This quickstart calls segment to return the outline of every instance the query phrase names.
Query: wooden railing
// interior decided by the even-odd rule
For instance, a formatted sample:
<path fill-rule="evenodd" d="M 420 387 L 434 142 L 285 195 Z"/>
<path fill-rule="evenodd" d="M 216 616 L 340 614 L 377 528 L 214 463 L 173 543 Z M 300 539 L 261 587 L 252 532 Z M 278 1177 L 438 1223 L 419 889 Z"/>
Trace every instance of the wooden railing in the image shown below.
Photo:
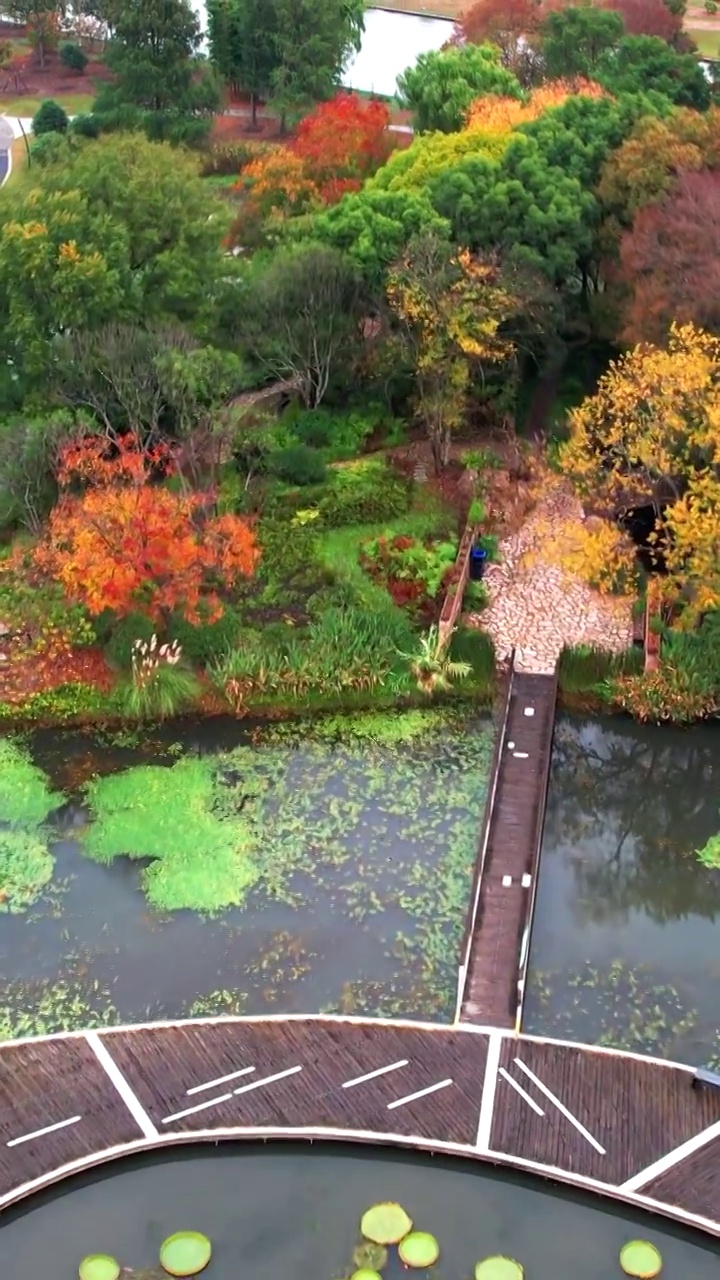
<path fill-rule="evenodd" d="M 438 645 L 440 650 L 444 650 L 449 643 L 462 607 L 464 592 L 468 580 L 470 555 L 477 532 L 478 525 L 468 523 L 461 537 L 451 579 L 443 603 L 438 626 Z"/>

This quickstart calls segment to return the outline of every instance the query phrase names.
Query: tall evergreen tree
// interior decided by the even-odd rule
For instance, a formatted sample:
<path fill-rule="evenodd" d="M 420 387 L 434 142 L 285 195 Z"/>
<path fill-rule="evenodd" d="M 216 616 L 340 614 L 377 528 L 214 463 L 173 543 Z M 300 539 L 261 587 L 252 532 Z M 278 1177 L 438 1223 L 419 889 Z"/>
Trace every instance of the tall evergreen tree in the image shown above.
<path fill-rule="evenodd" d="M 269 97 L 273 72 L 278 64 L 275 46 L 275 17 L 273 5 L 269 0 L 208 0 L 208 32 L 211 61 L 225 82 L 250 96 L 253 125 L 256 125 L 258 102 Z"/>
<path fill-rule="evenodd" d="M 113 83 L 101 89 L 94 110 L 108 125 L 144 127 L 150 138 L 194 142 L 208 130 L 211 116 L 219 104 L 219 91 L 210 70 L 197 56 L 201 35 L 198 19 L 187 0 L 126 0 L 116 22 L 106 59 L 115 76 Z"/>

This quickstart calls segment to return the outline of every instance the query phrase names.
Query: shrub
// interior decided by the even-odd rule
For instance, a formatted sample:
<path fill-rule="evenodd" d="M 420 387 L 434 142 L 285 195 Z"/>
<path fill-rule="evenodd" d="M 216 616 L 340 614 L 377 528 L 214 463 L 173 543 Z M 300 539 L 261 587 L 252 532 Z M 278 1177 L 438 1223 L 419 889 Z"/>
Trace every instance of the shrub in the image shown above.
<path fill-rule="evenodd" d="M 64 110 L 58 103 L 51 99 L 46 99 L 41 104 L 32 121 L 32 131 L 36 138 L 49 133 L 65 133 L 68 128 L 68 117 Z"/>
<path fill-rule="evenodd" d="M 80 46 L 70 41 L 65 41 L 60 44 L 59 51 L 60 60 L 63 66 L 71 70 L 83 73 L 89 60 L 88 56 Z"/>
<path fill-rule="evenodd" d="M 559 663 L 558 680 L 559 688 L 565 693 L 574 694 L 593 693 L 608 701 L 610 694 L 609 683 L 619 677 L 635 675 L 643 671 L 644 657 L 641 649 L 631 647 L 620 654 L 590 646 L 583 646 L 567 647 L 562 650 Z"/>
<path fill-rule="evenodd" d="M 316 450 L 302 444 L 276 450 L 268 457 L 268 469 L 273 475 L 289 484 L 301 486 L 320 485 L 326 478 L 326 465 L 320 453 Z"/>
<path fill-rule="evenodd" d="M 375 418 L 352 410 L 339 412 L 324 408 L 308 410 L 293 406 L 283 417 L 283 421 L 301 443 L 323 451 L 326 461 L 339 461 L 356 458 L 375 429 L 376 423 Z"/>
<path fill-rule="evenodd" d="M 21 703 L 0 703 L 0 723 L 11 724 L 19 720 L 43 723 L 47 722 L 55 725 L 98 714 L 109 707 L 108 696 L 95 686 L 80 682 L 70 682 L 46 691 L 32 695 Z"/>
<path fill-rule="evenodd" d="M 217 143 L 204 153 L 201 162 L 200 173 L 202 177 L 239 175 L 240 169 L 267 149 L 265 144 L 249 141 L 229 141 L 222 143 Z"/>
<path fill-rule="evenodd" d="M 694 673 L 682 669 L 670 662 L 664 661 L 658 670 L 638 676 L 623 676 L 613 681 L 611 689 L 614 705 L 641 721 L 687 723 L 718 713 L 720 702 L 716 692 Z"/>
<path fill-rule="evenodd" d="M 470 664 L 473 682 L 489 688 L 494 683 L 496 666 L 496 655 L 494 643 L 487 633 L 477 628 L 469 627 L 458 627 L 450 638 L 449 655 L 453 661 Z"/>
<path fill-rule="evenodd" d="M 150 640 L 155 630 L 154 623 L 144 615 L 136 613 L 131 613 L 119 619 L 112 625 L 109 639 L 104 650 L 107 661 L 113 666 L 124 670 L 131 669 L 133 645 L 137 639 Z"/>
<path fill-rule="evenodd" d="M 373 460 L 360 463 L 355 466 L 338 469 L 333 475 L 331 484 L 320 498 L 318 505 L 323 526 L 329 528 L 391 521 L 403 515 L 410 509 L 412 498 L 412 482 L 402 479 L 393 469 L 382 463 Z"/>
<path fill-rule="evenodd" d="M 101 130 L 100 123 L 95 115 L 91 113 L 81 113 L 75 117 L 70 123 L 70 128 L 72 133 L 79 136 L 94 139 L 100 135 Z"/>
<path fill-rule="evenodd" d="M 715 15 L 718 11 L 718 5 L 717 0 L 705 0 L 704 7 L 705 12 L 710 15 Z"/>
<path fill-rule="evenodd" d="M 225 606 L 222 616 L 216 621 L 193 625 L 181 616 L 173 617 L 168 630 L 170 638 L 178 642 L 188 663 L 205 667 L 217 656 L 238 644 L 242 625 L 240 618 L 236 610 L 229 606 Z"/>

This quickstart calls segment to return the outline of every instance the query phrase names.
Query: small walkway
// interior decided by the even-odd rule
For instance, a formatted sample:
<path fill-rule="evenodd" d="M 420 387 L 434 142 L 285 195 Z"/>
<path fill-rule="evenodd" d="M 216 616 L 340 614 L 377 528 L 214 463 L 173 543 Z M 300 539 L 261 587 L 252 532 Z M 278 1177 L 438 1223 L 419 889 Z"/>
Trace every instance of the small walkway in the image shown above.
<path fill-rule="evenodd" d="M 582 506 L 562 481 L 553 479 L 549 490 L 529 516 L 519 532 L 501 541 L 499 563 L 489 565 L 485 577 L 491 604 L 481 614 L 470 614 L 470 623 L 487 631 L 493 637 L 499 661 L 506 659 L 515 648 L 515 669 L 542 674 L 553 673 L 563 647 L 587 645 L 612 651 L 621 651 L 632 645 L 632 619 L 631 602 L 602 594 L 588 586 L 582 579 L 542 559 L 542 547 L 550 535 L 557 545 L 566 530 L 567 539 L 584 518 Z"/>

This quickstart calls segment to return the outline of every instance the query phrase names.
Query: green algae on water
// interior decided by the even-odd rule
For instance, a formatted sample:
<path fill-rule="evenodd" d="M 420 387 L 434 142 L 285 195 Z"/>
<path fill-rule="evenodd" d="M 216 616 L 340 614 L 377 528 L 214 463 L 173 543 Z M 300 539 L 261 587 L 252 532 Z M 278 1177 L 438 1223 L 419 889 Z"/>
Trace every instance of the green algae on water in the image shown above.
<path fill-rule="evenodd" d="M 121 1020 L 108 991 L 96 980 L 82 980 L 67 973 L 62 981 L 47 979 L 43 981 L 17 982 L 0 985 L 0 1041 L 45 1035 L 61 1032 L 115 1025 Z"/>
<path fill-rule="evenodd" d="M 31 760 L 27 752 L 11 739 L 0 739 L 0 819 L 3 823 L 33 829 L 43 823 L 52 811 L 61 806 L 64 801 L 64 795 L 51 791 L 45 774 Z"/>
<path fill-rule="evenodd" d="M 87 797 L 96 817 L 85 837 L 84 851 L 98 862 L 108 863 L 120 855 L 154 860 L 143 872 L 143 885 L 150 905 L 163 912 L 188 908 L 209 913 L 241 904 L 259 874 L 249 855 L 251 838 L 238 806 L 235 811 L 216 813 L 216 785 L 213 761 L 184 758 L 169 768 L 144 765 L 94 781 L 87 787 Z"/>

